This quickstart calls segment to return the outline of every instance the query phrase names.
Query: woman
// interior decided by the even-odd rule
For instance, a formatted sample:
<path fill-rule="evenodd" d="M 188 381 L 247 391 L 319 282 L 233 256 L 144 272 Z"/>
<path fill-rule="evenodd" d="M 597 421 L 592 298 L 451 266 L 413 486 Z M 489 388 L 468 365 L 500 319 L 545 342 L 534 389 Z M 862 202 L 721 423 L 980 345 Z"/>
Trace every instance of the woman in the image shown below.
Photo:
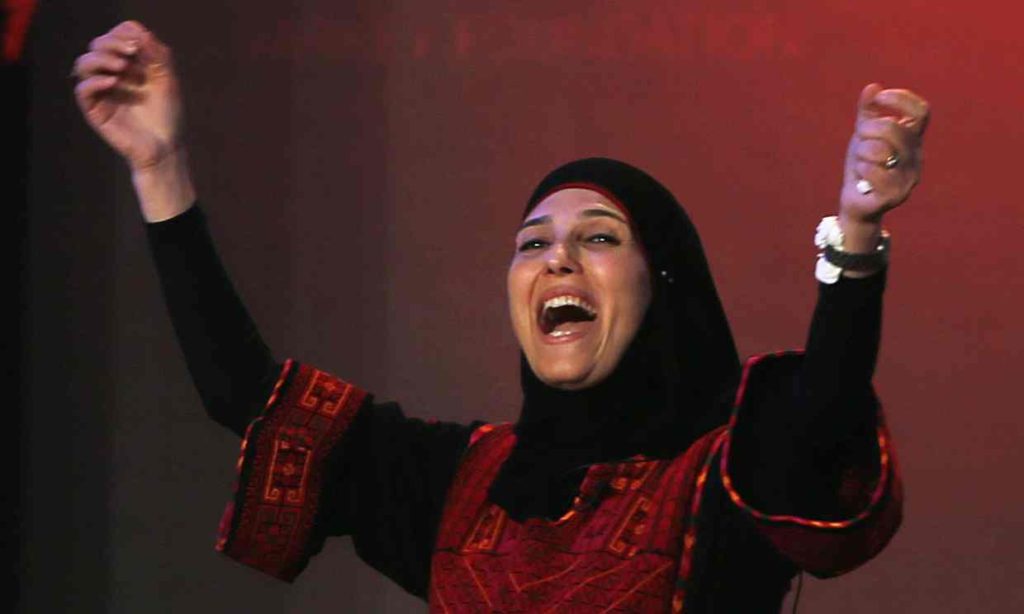
<path fill-rule="evenodd" d="M 125 22 L 97 39 L 75 64 L 78 101 L 88 122 L 129 162 L 171 315 L 204 404 L 213 417 L 244 437 L 238 490 L 222 521 L 219 549 L 244 562 L 290 581 L 331 534 L 351 534 L 359 556 L 439 611 L 507 610 L 748 612 L 777 611 L 793 576 L 802 569 L 823 577 L 848 571 L 878 553 L 895 531 L 900 519 L 900 488 L 870 380 L 876 357 L 888 238 L 880 231 L 882 214 L 904 201 L 919 177 L 920 139 L 928 117 L 927 104 L 910 92 L 869 85 L 860 96 L 857 127 L 848 151 L 839 216 L 819 226 L 821 292 L 806 351 L 751 359 L 742 371 L 695 229 L 669 192 L 644 172 L 612 159 L 586 159 L 561 166 L 541 181 L 527 205 L 507 280 L 512 324 L 523 353 L 523 409 L 515 426 L 437 424 L 405 418 L 396 405 L 377 403 L 358 387 L 294 360 L 276 364 L 227 281 L 204 227 L 180 142 L 180 103 L 169 51 L 138 23 Z"/>

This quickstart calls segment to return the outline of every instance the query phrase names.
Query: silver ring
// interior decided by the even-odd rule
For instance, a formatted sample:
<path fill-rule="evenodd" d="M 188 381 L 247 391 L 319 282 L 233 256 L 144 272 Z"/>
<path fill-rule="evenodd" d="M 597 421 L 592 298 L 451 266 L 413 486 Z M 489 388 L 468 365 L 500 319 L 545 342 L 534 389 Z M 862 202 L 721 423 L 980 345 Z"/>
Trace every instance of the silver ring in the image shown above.
<path fill-rule="evenodd" d="M 865 179 L 861 179 L 856 182 L 855 186 L 858 192 L 864 195 L 871 193 L 874 189 L 871 183 Z"/>
<path fill-rule="evenodd" d="M 885 168 L 890 170 L 898 166 L 901 160 L 900 156 L 894 152 L 887 157 L 884 162 L 883 165 Z"/>

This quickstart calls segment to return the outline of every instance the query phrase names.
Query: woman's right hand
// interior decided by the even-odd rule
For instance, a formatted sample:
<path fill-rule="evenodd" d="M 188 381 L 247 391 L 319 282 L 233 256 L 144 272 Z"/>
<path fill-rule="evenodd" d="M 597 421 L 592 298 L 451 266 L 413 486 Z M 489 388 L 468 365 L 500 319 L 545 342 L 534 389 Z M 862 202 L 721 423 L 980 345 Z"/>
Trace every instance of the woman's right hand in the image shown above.
<path fill-rule="evenodd" d="M 147 221 L 154 222 L 174 217 L 190 207 L 195 198 L 182 141 L 182 101 L 170 51 L 157 37 L 138 22 L 126 21 L 90 42 L 88 51 L 76 59 L 72 73 L 78 80 L 75 92 L 77 102 L 88 124 L 127 161 L 130 167 L 143 215 Z"/>
<path fill-rule="evenodd" d="M 78 80 L 75 93 L 78 104 L 88 124 L 127 161 L 134 172 L 156 166 L 180 148 L 182 108 L 178 85 L 169 49 L 141 24 L 127 20 L 90 42 L 88 51 L 75 60 L 73 71 Z"/>

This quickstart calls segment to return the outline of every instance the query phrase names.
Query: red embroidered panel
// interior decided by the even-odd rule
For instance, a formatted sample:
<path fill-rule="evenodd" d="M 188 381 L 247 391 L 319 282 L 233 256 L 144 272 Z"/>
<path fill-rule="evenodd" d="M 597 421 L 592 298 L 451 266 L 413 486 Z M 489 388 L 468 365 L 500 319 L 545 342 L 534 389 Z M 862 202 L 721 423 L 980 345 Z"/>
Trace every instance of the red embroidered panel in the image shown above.
<path fill-rule="evenodd" d="M 486 501 L 488 488 L 516 441 L 510 426 L 500 426 L 482 434 L 468 450 L 449 492 L 432 565 L 429 605 L 434 612 L 527 611 L 601 612 L 667 611 L 682 600 L 682 593 L 675 596 L 680 562 L 687 547 L 685 540 L 702 483 L 698 483 L 723 431 L 719 429 L 698 440 L 686 453 L 673 460 L 646 460 L 641 457 L 626 462 L 591 466 L 571 510 L 554 522 L 534 518 L 522 524 L 509 518 L 501 508 Z"/>
<path fill-rule="evenodd" d="M 239 482 L 234 503 L 229 505 L 222 519 L 217 549 L 240 562 L 290 582 L 308 562 L 311 532 L 319 504 L 327 457 L 351 422 L 365 397 L 365 392 L 322 371 L 288 361 L 263 414 L 250 425 L 243 440 L 239 462 Z"/>

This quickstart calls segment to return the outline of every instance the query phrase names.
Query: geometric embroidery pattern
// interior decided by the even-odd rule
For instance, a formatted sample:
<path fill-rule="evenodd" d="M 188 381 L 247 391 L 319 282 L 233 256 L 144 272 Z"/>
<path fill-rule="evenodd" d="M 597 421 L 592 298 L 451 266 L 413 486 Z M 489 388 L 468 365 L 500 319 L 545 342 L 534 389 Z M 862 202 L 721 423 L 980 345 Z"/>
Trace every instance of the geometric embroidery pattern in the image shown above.
<path fill-rule="evenodd" d="M 514 444 L 515 436 L 509 425 L 491 427 L 468 448 L 450 489 L 433 557 L 429 601 L 433 612 L 525 611 L 600 612 L 668 611 L 677 581 L 686 521 L 695 507 L 691 506 L 699 470 L 707 467 L 706 461 L 725 428 L 716 429 L 696 442 L 686 453 L 669 460 L 649 460 L 639 457 L 623 462 L 590 466 L 570 511 L 558 520 L 530 519 L 522 523 L 510 519 L 502 509 L 486 500 L 488 487 Z"/>
<path fill-rule="evenodd" d="M 242 443 L 239 465 L 240 481 L 233 504 L 229 505 L 222 519 L 217 548 L 232 558 L 285 580 L 292 580 L 308 562 L 310 538 L 322 489 L 327 456 L 348 427 L 366 395 L 363 391 L 324 372 L 288 360 L 265 410 L 248 428 Z"/>

